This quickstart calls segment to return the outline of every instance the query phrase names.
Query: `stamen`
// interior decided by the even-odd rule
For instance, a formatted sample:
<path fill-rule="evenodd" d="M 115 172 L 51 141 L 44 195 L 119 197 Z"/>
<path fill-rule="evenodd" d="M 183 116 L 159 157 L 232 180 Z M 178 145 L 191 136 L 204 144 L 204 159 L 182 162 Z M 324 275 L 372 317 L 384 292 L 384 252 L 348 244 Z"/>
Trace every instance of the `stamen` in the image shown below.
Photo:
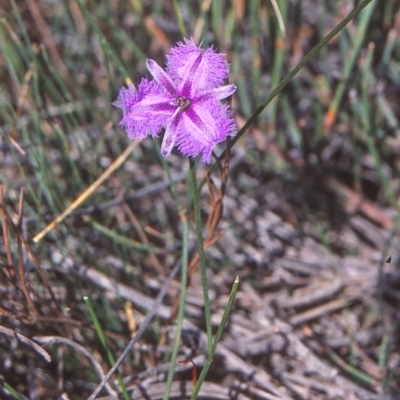
<path fill-rule="evenodd" d="M 183 110 L 184 109 L 190 106 L 191 102 L 192 101 L 188 99 L 184 96 L 180 97 L 176 97 L 175 100 L 175 105 Z"/>

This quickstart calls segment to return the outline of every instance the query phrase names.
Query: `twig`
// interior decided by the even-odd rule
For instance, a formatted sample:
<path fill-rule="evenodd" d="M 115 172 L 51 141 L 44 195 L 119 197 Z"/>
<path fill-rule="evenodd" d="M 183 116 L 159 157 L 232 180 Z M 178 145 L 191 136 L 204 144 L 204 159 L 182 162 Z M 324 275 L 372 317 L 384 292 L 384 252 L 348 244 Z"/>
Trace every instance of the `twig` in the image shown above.
<path fill-rule="evenodd" d="M 27 241 L 24 237 L 21 231 L 22 218 L 23 212 L 24 190 L 21 189 L 19 204 L 18 219 L 18 225 L 15 224 L 12 218 L 4 206 L 0 202 L 0 211 L 4 222 L 7 221 L 8 226 L 12 228 L 17 236 L 19 273 L 20 281 L 24 295 L 28 303 L 34 311 L 35 317 L 40 314 L 36 308 L 35 304 L 34 304 L 30 294 L 33 292 L 31 288 L 27 289 L 27 283 L 25 277 L 25 269 L 23 261 L 22 245 L 24 247 L 30 256 L 43 283 L 49 292 L 51 297 L 57 308 L 61 311 L 61 307 L 57 301 L 46 275 L 43 271 L 35 254 Z"/>
<path fill-rule="evenodd" d="M 106 210 L 110 208 L 115 207 L 128 202 L 128 201 L 140 199 L 165 189 L 170 186 L 170 182 L 166 181 L 161 181 L 153 184 L 150 184 L 130 195 L 105 202 L 98 205 L 94 205 L 72 211 L 69 215 L 72 216 L 77 216 L 82 215 L 91 214 L 95 212 Z M 172 176 L 172 180 L 174 183 L 179 182 L 185 180 L 187 176 L 186 172 Z M 36 221 L 40 218 L 37 217 L 27 217 L 24 222 L 29 222 Z M 54 217 L 48 215 L 44 219 L 50 219 Z M 1 151 L 1 145 L 0 148 Z"/>
<path fill-rule="evenodd" d="M 84 355 L 91 361 L 94 368 L 102 380 L 104 377 L 104 372 L 100 364 L 92 354 L 91 352 L 84 347 L 73 341 L 63 337 L 55 336 L 35 336 L 33 339 L 38 342 L 45 346 L 55 344 L 64 344 L 69 346 L 73 348 L 78 352 Z M 109 384 L 106 384 L 105 387 L 109 394 L 116 395 L 117 393 L 113 390 Z"/>
<path fill-rule="evenodd" d="M 37 353 L 47 362 L 51 362 L 51 356 L 42 348 L 30 339 L 11 329 L 6 328 L 2 326 L 0 326 L 0 333 L 5 335 L 11 338 L 17 338 L 18 341 L 24 344 L 29 347 Z"/>
<path fill-rule="evenodd" d="M 73 211 L 81 204 L 90 196 L 94 193 L 99 186 L 117 169 L 122 165 L 131 153 L 138 145 L 139 141 L 133 141 L 117 159 L 104 171 L 98 179 L 94 182 L 77 198 L 55 219 L 49 224 L 33 238 L 33 242 L 37 243 L 48 233 L 53 229 L 60 223 Z"/>

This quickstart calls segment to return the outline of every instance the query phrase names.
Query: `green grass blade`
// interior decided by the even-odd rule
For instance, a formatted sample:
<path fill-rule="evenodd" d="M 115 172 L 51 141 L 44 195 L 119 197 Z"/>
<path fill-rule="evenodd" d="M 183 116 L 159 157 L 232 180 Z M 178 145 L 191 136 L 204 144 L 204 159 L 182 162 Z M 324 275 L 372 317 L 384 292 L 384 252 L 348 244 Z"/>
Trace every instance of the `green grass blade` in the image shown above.
<path fill-rule="evenodd" d="M 5 382 L 1 376 L 0 377 L 0 386 L 2 387 L 10 393 L 15 399 L 20 400 L 28 400 L 26 397 L 19 393 L 12 387 L 6 382 Z"/>
<path fill-rule="evenodd" d="M 188 268 L 189 226 L 186 215 L 181 214 L 182 228 L 182 259 L 181 276 L 180 289 L 181 287 L 179 306 L 177 317 L 177 321 L 176 332 L 174 340 L 167 380 L 163 400 L 168 400 L 170 393 L 173 381 L 179 348 L 181 340 L 181 335 L 183 323 L 186 299 L 188 276 Z"/>
<path fill-rule="evenodd" d="M 261 113 L 268 105 L 280 92 L 297 74 L 315 55 L 323 47 L 335 36 L 354 18 L 373 0 L 363 0 L 345 18 L 313 48 L 279 84 L 278 86 L 274 88 L 261 104 L 257 108 L 256 110 L 239 131 L 237 135 L 232 140 L 232 146 L 236 143 Z M 221 157 L 223 158 L 224 153 Z"/>
<path fill-rule="evenodd" d="M 109 362 L 111 366 L 115 364 L 115 359 L 107 343 L 105 335 L 94 310 L 90 299 L 88 296 L 84 296 L 83 298 L 86 306 L 89 312 L 93 322 L 98 336 L 106 352 Z M 122 392 L 125 400 L 129 400 L 130 398 L 126 387 L 121 375 L 117 372 L 117 378 Z"/>
<path fill-rule="evenodd" d="M 361 17 L 361 19 L 355 40 L 354 46 L 350 55 L 346 57 L 342 57 L 346 60 L 343 70 L 340 82 L 336 89 L 333 99 L 325 117 L 324 125 L 325 131 L 329 131 L 329 130 L 336 119 L 339 107 L 343 97 L 352 70 L 355 64 L 360 51 L 365 39 L 367 29 L 378 1 L 377 0 L 373 0 L 373 2 L 367 7 Z"/>
<path fill-rule="evenodd" d="M 213 360 L 216 350 L 218 344 L 220 340 L 225 326 L 231 311 L 236 294 L 238 290 L 239 284 L 239 277 L 237 276 L 233 284 L 229 298 L 228 303 L 226 307 L 222 318 L 213 342 L 210 353 L 209 353 L 199 377 L 193 390 L 190 400 L 196 400 L 199 392 L 207 374 Z"/>
<path fill-rule="evenodd" d="M 91 15 L 83 4 L 81 0 L 77 0 L 77 4 L 92 28 L 98 36 L 101 44 L 111 59 L 126 81 L 130 81 L 130 76 L 127 70 L 122 63 L 116 53 L 112 48 L 104 34 L 103 34 Z"/>
<path fill-rule="evenodd" d="M 103 225 L 88 218 L 86 220 L 90 222 L 94 229 L 113 240 L 114 243 L 119 243 L 130 248 L 134 248 L 138 250 L 156 254 L 159 253 L 159 249 L 154 246 L 144 244 L 136 241 L 120 234 L 111 229 L 110 229 Z"/>

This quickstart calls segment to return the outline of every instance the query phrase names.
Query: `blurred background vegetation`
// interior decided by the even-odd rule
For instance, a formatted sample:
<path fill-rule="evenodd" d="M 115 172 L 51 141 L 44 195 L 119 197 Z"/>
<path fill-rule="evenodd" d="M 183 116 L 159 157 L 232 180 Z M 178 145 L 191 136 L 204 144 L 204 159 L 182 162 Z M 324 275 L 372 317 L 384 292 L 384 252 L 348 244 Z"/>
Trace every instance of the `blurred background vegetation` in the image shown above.
<path fill-rule="evenodd" d="M 160 161 L 157 139 L 131 146 L 123 161 L 120 157 L 129 144 L 124 131 L 118 127 L 121 111 L 111 106 L 121 87 L 148 75 L 144 61 L 150 57 L 163 66 L 167 52 L 181 37 L 172 1 L 6 0 L 0 6 L 0 173 L 3 239 L 0 243 L 0 325 L 29 337 L 54 335 L 72 340 L 89 350 L 107 372 L 110 366 L 82 297 L 89 294 L 109 344 L 117 357 L 123 350 L 141 319 L 149 305 L 137 306 L 132 318 L 132 299 L 121 294 L 120 284 L 153 299 L 180 256 L 180 221 L 167 176 L 168 172 L 182 199 L 186 198 L 187 163 L 178 152 Z M 321 272 L 289 271 L 296 283 L 281 277 L 271 286 L 259 284 L 277 274 L 280 259 L 293 247 L 307 253 L 300 262 L 312 261 L 340 278 L 342 261 L 350 260 L 363 265 L 332 296 L 344 302 L 357 281 L 365 291 L 352 306 L 341 307 L 330 327 L 330 309 L 307 325 L 294 323 L 292 307 L 270 308 L 300 335 L 326 337 L 336 329 L 343 333 L 344 345 L 317 350 L 311 343 L 308 348 L 347 378 L 354 398 L 397 398 L 400 388 L 400 365 L 398 335 L 399 278 L 397 241 L 400 147 L 400 3 L 395 0 L 375 0 L 310 61 L 261 114 L 253 128 L 232 148 L 231 169 L 223 228 L 228 239 L 216 245 L 207 258 L 214 277 L 223 276 L 222 282 L 232 282 L 237 273 L 261 299 L 266 294 L 269 305 L 305 286 L 314 289 Z M 239 128 L 252 114 L 260 103 L 318 42 L 353 9 L 357 1 L 273 0 L 196 0 L 178 3 L 189 36 L 225 54 L 231 66 L 230 81 L 238 86 L 231 103 Z M 11 387 L 31 399 L 86 398 L 100 381 L 88 359 L 71 346 L 47 346 L 53 362 L 47 364 L 37 353 L 10 335 L 0 331 L 0 373 Z M 125 377 L 169 361 L 169 320 L 159 315 L 121 370 Z M 246 359 L 269 373 L 290 399 L 351 398 L 335 380 L 329 393 L 300 381 L 293 385 L 259 354 Z M 301 236 L 275 237 L 268 245 L 260 242 L 259 221 L 268 221 L 267 210 Z M 100 175 L 105 178 L 91 195 L 43 238 L 32 240 L 44 227 L 72 204 Z M 209 380 L 226 387 L 228 370 L 221 367 L 212 371 Z M 253 304 L 243 301 L 237 315 L 251 315 Z M 180 287 L 176 281 L 165 303 L 171 307 Z M 113 174 L 102 175 L 118 158 L 122 164 Z M 286 371 L 294 372 L 287 353 L 281 362 Z M 307 237 L 326 251 L 323 256 L 316 254 Z M 358 329 L 372 339 L 366 342 L 356 339 Z M 215 292 L 215 302 L 225 291 L 219 287 Z M 204 190 L 204 215 L 209 209 Z M 248 398 L 273 398 L 252 393 Z M 19 203 L 24 188 L 23 209 Z M 3 390 L 1 398 L 12 398 Z M 189 309 L 188 318 L 198 315 Z M 391 263 L 383 263 L 391 255 Z"/>

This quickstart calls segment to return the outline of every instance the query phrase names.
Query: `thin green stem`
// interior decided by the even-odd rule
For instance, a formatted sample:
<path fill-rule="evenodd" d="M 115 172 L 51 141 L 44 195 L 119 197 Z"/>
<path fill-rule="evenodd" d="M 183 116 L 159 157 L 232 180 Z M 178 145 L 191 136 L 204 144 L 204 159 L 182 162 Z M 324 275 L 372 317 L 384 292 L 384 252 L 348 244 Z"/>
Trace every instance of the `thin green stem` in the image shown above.
<path fill-rule="evenodd" d="M 176 331 L 170 363 L 166 386 L 166 391 L 165 389 L 163 400 L 168 400 L 172 386 L 179 347 L 181 339 L 181 335 L 185 308 L 187 288 L 188 272 L 188 242 L 189 228 L 186 215 L 181 212 L 182 230 L 182 257 L 181 280 L 181 289 L 179 307 L 177 318 L 177 324 Z"/>
<path fill-rule="evenodd" d="M 173 0 L 173 3 L 174 9 L 178 24 L 182 37 L 186 38 L 187 37 L 187 33 L 182 17 L 181 12 L 179 8 L 178 2 L 177 0 Z"/>
<path fill-rule="evenodd" d="M 221 322 L 219 326 L 214 340 L 212 344 L 211 350 L 206 360 L 203 368 L 197 381 L 192 394 L 190 400 L 194 400 L 197 399 L 198 394 L 210 367 L 214 357 L 216 350 L 218 344 L 221 337 L 228 318 L 239 286 L 239 277 L 237 276 L 232 286 L 231 292 L 229 298 L 227 306 L 225 309 Z"/>
<path fill-rule="evenodd" d="M 202 230 L 201 212 L 200 208 L 199 191 L 196 174 L 196 168 L 195 163 L 193 159 L 189 158 L 190 165 L 190 169 L 192 181 L 193 193 L 193 202 L 194 206 L 196 230 L 197 240 L 197 244 L 199 256 L 200 271 L 202 283 L 204 300 L 205 313 L 206 327 L 208 346 L 208 351 L 210 354 L 212 343 L 212 336 L 211 313 L 211 309 L 208 290 L 208 286 L 206 272 L 204 245 Z"/>
<path fill-rule="evenodd" d="M 237 135 L 232 140 L 232 147 L 247 130 L 250 126 L 266 107 L 293 78 L 310 60 L 323 47 L 337 34 L 354 18 L 373 0 L 364 0 L 359 3 L 357 7 L 346 17 L 329 33 L 314 47 L 284 79 L 271 91 L 269 95 L 259 106 L 253 114 L 239 131 Z M 223 160 L 225 152 L 219 157 Z"/>

